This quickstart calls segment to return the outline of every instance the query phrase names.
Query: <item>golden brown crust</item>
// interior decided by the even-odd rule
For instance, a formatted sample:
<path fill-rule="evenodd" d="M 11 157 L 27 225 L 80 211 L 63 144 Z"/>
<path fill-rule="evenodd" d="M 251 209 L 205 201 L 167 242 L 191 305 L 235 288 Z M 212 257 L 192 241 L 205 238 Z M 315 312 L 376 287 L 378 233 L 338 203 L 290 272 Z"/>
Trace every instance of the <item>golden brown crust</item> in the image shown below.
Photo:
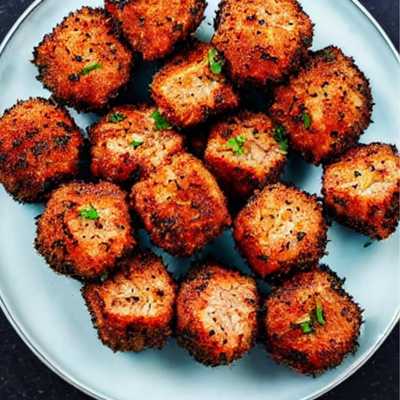
<path fill-rule="evenodd" d="M 281 183 L 268 185 L 259 193 L 252 198 L 247 205 L 239 214 L 234 223 L 234 237 L 239 248 L 255 272 L 262 277 L 284 274 L 296 269 L 309 267 L 317 263 L 324 254 L 327 241 L 327 227 L 321 206 L 316 196 L 301 191 L 294 187 L 287 186 Z"/>
<path fill-rule="evenodd" d="M 109 180 L 120 182 L 129 180 L 138 174 L 143 178 L 148 176 L 164 163 L 169 161 L 172 156 L 185 150 L 183 136 L 170 129 L 164 130 L 157 130 L 152 114 L 157 110 L 153 107 L 142 105 L 140 106 L 119 106 L 114 108 L 104 117 L 90 128 L 89 134 L 91 143 L 91 170 L 94 176 Z"/>
<path fill-rule="evenodd" d="M 266 335 L 266 345 L 274 360 L 280 363 L 285 363 L 299 372 L 314 375 L 339 365 L 346 355 L 355 351 L 362 321 L 360 308 L 342 288 L 343 281 L 335 274 L 323 265 L 321 269 L 316 267 L 308 272 L 299 272 L 279 288 L 272 292 L 266 301 L 266 313 L 263 325 Z M 312 333 L 305 333 L 299 323 L 306 317 L 311 318 Z M 316 320 L 316 310 L 317 306 L 322 310 L 323 325 Z"/>
<path fill-rule="evenodd" d="M 287 85 L 279 87 L 276 91 L 275 101 L 270 110 L 272 117 L 285 128 L 294 149 L 302 154 L 306 160 L 317 165 L 328 162 L 356 143 L 361 135 L 371 122 L 372 104 L 372 96 L 368 80 L 355 64 L 353 59 L 344 55 L 339 48 L 332 46 L 311 54 L 310 59 L 297 75 L 291 78 Z"/>
<path fill-rule="evenodd" d="M 286 155 L 281 149 L 279 144 L 274 138 L 274 125 L 269 117 L 261 113 L 254 113 L 246 111 L 216 124 L 212 127 L 205 154 L 205 162 L 221 183 L 222 187 L 229 193 L 240 198 L 249 197 L 255 189 L 260 188 L 267 183 L 274 183 L 278 180 L 286 161 Z M 239 153 L 229 145 L 229 141 L 238 137 L 242 138 L 244 142 L 241 152 L 244 154 Z"/>
<path fill-rule="evenodd" d="M 105 7 L 119 22 L 123 33 L 133 50 L 137 51 L 143 55 L 144 60 L 153 60 L 163 57 L 172 52 L 176 43 L 181 42 L 189 37 L 190 34 L 195 31 L 200 24 L 204 16 L 204 11 L 207 4 L 205 0 L 173 0 L 166 2 L 162 0 L 105 0 Z"/>
<path fill-rule="evenodd" d="M 160 110 L 171 123 L 180 127 L 189 127 L 206 121 L 208 117 L 237 107 L 239 100 L 231 85 L 222 74 L 216 74 L 211 71 L 208 59 L 208 53 L 212 48 L 209 44 L 195 41 L 190 49 L 177 55 L 156 74 L 151 86 L 152 96 Z"/>
<path fill-rule="evenodd" d="M 59 101 L 83 111 L 101 110 L 107 106 L 108 102 L 118 94 L 120 90 L 129 81 L 133 59 L 132 54 L 119 39 L 112 19 L 103 9 L 97 8 L 84 7 L 68 16 L 58 25 L 54 28 L 53 32 L 45 36 L 42 42 L 35 48 L 33 61 L 39 69 L 39 74 L 38 78 L 46 88 L 50 90 Z"/>
<path fill-rule="evenodd" d="M 4 113 L 0 120 L 0 181 L 8 192 L 17 200 L 23 202 L 34 202 L 42 200 L 48 192 L 59 184 L 77 175 L 79 170 L 80 155 L 83 145 L 83 138 L 78 127 L 65 109 L 43 98 L 31 98 L 24 101 L 20 101 Z"/>
<path fill-rule="evenodd" d="M 131 198 L 131 205 L 141 218 L 154 243 L 174 255 L 183 256 L 190 256 L 220 234 L 227 227 L 232 223 L 228 212 L 225 198 L 214 178 L 198 159 L 186 153 L 182 153 L 173 157 L 171 163 L 165 165 L 147 179 L 135 184 L 132 189 Z"/>
<path fill-rule="evenodd" d="M 204 265 L 191 270 L 182 283 L 178 293 L 177 302 L 177 339 L 179 344 L 188 350 L 196 360 L 206 365 L 215 366 L 229 364 L 240 358 L 252 348 L 255 342 L 257 330 L 258 295 L 255 281 L 251 278 L 242 275 L 238 272 L 224 268 L 214 262 L 209 262 Z"/>
<path fill-rule="evenodd" d="M 107 280 L 101 283 L 88 283 L 82 289 L 82 294 L 91 315 L 93 323 L 98 332 L 100 340 L 114 351 L 131 351 L 138 352 L 148 348 L 162 348 L 171 334 L 176 292 L 176 285 L 160 258 L 149 252 L 142 252 L 121 262 L 119 271 Z"/>
<path fill-rule="evenodd" d="M 352 148 L 337 160 L 324 168 L 323 187 L 324 202 L 330 214 L 334 216 L 337 220 L 354 229 L 369 236 L 374 239 L 384 239 L 391 235 L 396 229 L 399 219 L 400 173 L 400 159 L 397 149 L 393 146 L 386 144 L 372 143 L 367 145 L 361 144 Z"/>
<path fill-rule="evenodd" d="M 304 13 L 299 3 L 295 0 L 249 0 L 245 1 L 225 0 L 221 2 L 215 25 L 216 32 L 212 40 L 213 45 L 223 54 L 226 60 L 229 74 L 238 84 L 252 83 L 258 85 L 264 85 L 269 81 L 279 81 L 298 68 L 312 43 L 313 33 L 313 25 L 308 15 Z"/>
<path fill-rule="evenodd" d="M 74 182 L 63 186 L 53 192 L 44 212 L 37 223 L 36 249 L 56 272 L 84 280 L 97 278 L 114 269 L 118 260 L 130 253 L 136 243 L 134 238 L 125 194 L 114 184 L 103 182 L 96 184 Z M 90 209 L 94 209 L 94 217 L 90 218 L 84 215 Z"/>

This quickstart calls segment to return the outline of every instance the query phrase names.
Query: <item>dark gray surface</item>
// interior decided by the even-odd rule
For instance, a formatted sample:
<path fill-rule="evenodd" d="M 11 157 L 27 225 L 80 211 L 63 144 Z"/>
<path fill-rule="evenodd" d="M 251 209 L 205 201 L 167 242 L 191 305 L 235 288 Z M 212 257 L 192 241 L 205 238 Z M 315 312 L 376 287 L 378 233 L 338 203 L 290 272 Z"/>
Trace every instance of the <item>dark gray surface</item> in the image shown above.
<path fill-rule="evenodd" d="M 89 398 L 70 386 L 45 367 L 29 350 L 14 331 L 2 313 L 0 311 L 0 400 L 18 400 L 22 399 L 37 400 L 86 400 Z M 320 398 L 322 400 L 394 400 L 399 398 L 399 331 L 398 326 L 376 354 L 359 371 L 340 386 Z M 381 24 L 389 35 L 397 48 L 399 48 L 399 0 L 363 0 L 362 2 L 372 13 Z M 0 39 L 1 41 L 11 26 L 22 12 L 32 1 L 28 0 L 0 0 Z M 321 0 L 325 1 L 348 1 L 346 0 Z"/>

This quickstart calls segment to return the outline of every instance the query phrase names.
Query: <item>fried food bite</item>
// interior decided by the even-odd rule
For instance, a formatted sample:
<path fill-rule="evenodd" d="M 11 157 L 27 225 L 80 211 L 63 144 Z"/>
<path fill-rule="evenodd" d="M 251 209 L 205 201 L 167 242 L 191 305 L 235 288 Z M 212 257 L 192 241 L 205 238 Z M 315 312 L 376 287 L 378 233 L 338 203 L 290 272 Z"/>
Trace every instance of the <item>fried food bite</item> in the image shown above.
<path fill-rule="evenodd" d="M 177 256 L 190 256 L 220 234 L 231 224 L 231 219 L 227 209 L 226 200 L 215 179 L 199 160 L 185 152 L 173 157 L 170 163 L 163 166 L 147 179 L 141 181 L 133 186 L 131 196 L 131 206 L 140 216 L 154 244 Z"/>
<path fill-rule="evenodd" d="M 369 125 L 371 121 L 372 105 L 372 96 L 368 80 L 355 64 L 353 59 L 346 56 L 338 47 L 330 46 L 311 55 L 309 61 L 300 71 L 298 75 L 292 77 L 287 84 L 280 87 L 276 90 L 275 102 L 272 106 L 270 111 L 273 118 L 284 127 L 289 138 L 292 147 L 301 154 L 308 161 L 316 165 L 328 162 L 341 154 L 357 142 L 360 136 Z"/>
<path fill-rule="evenodd" d="M 117 261 L 130 253 L 136 243 L 133 234 L 125 193 L 116 185 L 106 182 L 101 182 L 97 184 L 73 182 L 65 185 L 53 192 L 44 212 L 37 223 L 36 249 L 46 260 L 52 269 L 59 273 L 83 280 L 98 278 L 114 269 Z"/>
<path fill-rule="evenodd" d="M 176 285 L 160 258 L 149 252 L 141 252 L 133 257 L 126 259 L 119 264 L 120 270 L 102 283 L 88 283 L 82 289 L 82 294 L 91 315 L 93 323 L 98 332 L 100 340 L 114 351 L 130 351 L 139 352 L 147 348 L 162 348 L 172 333 L 172 321 L 174 312 Z"/>
<path fill-rule="evenodd" d="M 103 9 L 97 8 L 83 7 L 68 16 L 47 35 L 35 49 L 33 63 L 40 69 L 38 78 L 43 84 L 61 102 L 82 111 L 93 111 L 100 110 L 106 107 L 111 99 L 117 96 L 120 91 L 129 81 L 133 59 L 130 50 L 119 40 L 113 20 Z"/>
<path fill-rule="evenodd" d="M 239 272 L 227 269 L 214 262 L 209 262 L 204 265 L 191 270 L 180 286 L 177 298 L 177 338 L 178 344 L 187 349 L 197 361 L 209 366 L 214 366 L 230 364 L 243 356 L 253 347 L 256 338 L 257 328 L 258 295 L 255 281 L 251 278 L 243 276 Z"/>
<path fill-rule="evenodd" d="M 339 279 L 329 268 L 323 266 L 320 268 L 316 267 L 307 272 L 299 272 L 270 294 L 265 304 L 266 312 L 263 325 L 266 336 L 266 346 L 275 361 L 286 364 L 299 372 L 313 375 L 321 373 L 340 364 L 347 354 L 355 352 L 362 322 L 362 312 L 349 294 L 342 287 L 344 280 Z"/>
<path fill-rule="evenodd" d="M 200 24 L 203 18 L 205 9 L 207 4 L 205 0 L 173 0 L 166 2 L 162 0 L 128 0 L 124 1 L 114 0 L 105 0 L 105 7 L 116 19 L 120 24 L 123 33 L 133 50 L 142 54 L 144 60 L 154 60 L 163 57 L 172 52 L 176 44 L 183 41 L 189 37 L 191 33 L 195 31 Z"/>
<path fill-rule="evenodd" d="M 142 105 L 140 106 L 121 106 L 113 108 L 108 114 L 90 128 L 89 134 L 91 143 L 91 170 L 94 176 L 109 180 L 120 182 L 130 180 L 138 174 L 141 178 L 146 177 L 171 158 L 175 154 L 182 152 L 184 148 L 183 137 L 169 127 L 160 126 L 157 110 L 153 107 Z"/>
<path fill-rule="evenodd" d="M 270 118 L 262 113 L 254 113 L 245 111 L 215 124 L 212 128 L 205 154 L 205 161 L 226 191 L 236 197 L 247 198 L 257 189 L 268 183 L 274 183 L 278 180 L 286 161 L 286 148 L 285 143 L 277 141 L 274 126 Z"/>
<path fill-rule="evenodd" d="M 226 61 L 228 72 L 234 81 L 241 85 L 248 83 L 263 85 L 270 81 L 280 81 L 298 68 L 312 43 L 313 35 L 313 25 L 310 19 L 296 0 L 249 0 L 245 1 L 225 0 L 220 3 L 220 7 L 215 22 L 215 34 L 211 43 L 222 53 Z"/>
<path fill-rule="evenodd" d="M 324 254 L 327 241 L 327 227 L 322 210 L 322 206 L 315 195 L 311 195 L 296 188 L 279 183 L 267 186 L 261 192 L 254 196 L 238 215 L 234 223 L 234 237 L 238 247 L 254 271 L 260 276 L 264 278 L 272 274 L 279 276 L 297 269 L 309 267 L 317 263 Z"/>
<path fill-rule="evenodd" d="M 18 102 L 4 113 L 0 120 L 0 181 L 8 192 L 17 200 L 21 202 L 35 202 L 43 200 L 46 194 L 59 184 L 77 175 L 79 171 L 80 154 L 83 146 L 83 138 L 78 127 L 68 113 L 66 109 L 42 98 L 30 98 L 30 99 Z"/>
<path fill-rule="evenodd" d="M 390 236 L 396 229 L 399 219 L 400 169 L 400 159 L 396 147 L 387 144 L 374 143 L 366 145 L 361 144 L 351 149 L 333 163 L 328 165 L 324 168 L 323 187 L 324 202 L 330 214 L 339 221 L 350 227 L 375 239 L 381 240 Z"/>
<path fill-rule="evenodd" d="M 192 47 L 176 56 L 156 74 L 151 85 L 152 96 L 160 111 L 170 123 L 176 126 L 186 128 L 206 121 L 208 117 L 238 107 L 239 99 L 231 85 L 222 73 L 222 68 L 214 49 L 208 43 L 194 42 Z"/>

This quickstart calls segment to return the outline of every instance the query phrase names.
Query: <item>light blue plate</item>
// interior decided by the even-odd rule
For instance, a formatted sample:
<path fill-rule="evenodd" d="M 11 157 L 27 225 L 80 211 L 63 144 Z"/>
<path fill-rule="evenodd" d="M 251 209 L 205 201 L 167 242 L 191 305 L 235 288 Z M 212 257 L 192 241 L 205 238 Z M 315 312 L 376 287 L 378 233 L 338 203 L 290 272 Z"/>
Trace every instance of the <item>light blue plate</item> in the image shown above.
<path fill-rule="evenodd" d="M 398 320 L 399 312 L 399 292 L 398 234 L 383 242 L 364 248 L 366 238 L 335 224 L 329 231 L 329 255 L 323 261 L 331 266 L 339 275 L 347 278 L 346 288 L 365 309 L 359 352 L 351 356 L 339 367 L 315 379 L 298 375 L 282 366 L 275 365 L 266 354 L 262 346 L 255 347 L 248 356 L 230 367 L 207 368 L 196 363 L 171 340 L 163 351 L 147 351 L 140 354 L 114 354 L 99 342 L 79 292 L 80 284 L 73 280 L 58 276 L 50 270 L 32 248 L 35 230 L 34 217 L 41 212 L 40 206 L 23 206 L 16 203 L 1 189 L 0 194 L 0 297 L 3 310 L 16 330 L 37 356 L 50 368 L 76 387 L 98 399 L 117 400 L 165 399 L 184 400 L 200 399 L 235 400 L 249 399 L 294 400 L 315 398 L 341 382 L 360 367 L 378 348 Z M 400 115 L 398 107 L 399 85 L 399 60 L 393 47 L 384 33 L 358 2 L 349 0 L 333 1 L 303 0 L 302 4 L 316 25 L 314 47 L 319 48 L 331 44 L 339 45 L 348 55 L 353 55 L 357 63 L 371 80 L 375 102 L 373 118 L 375 122 L 362 137 L 362 142 L 379 141 L 396 143 L 400 129 Z M 93 0 L 43 1 L 37 0 L 18 21 L 0 48 L 0 113 L 17 100 L 39 95 L 49 95 L 34 78 L 37 72 L 30 62 L 33 47 L 69 12 L 83 5 L 99 6 L 102 2 Z M 319 193 L 321 170 L 297 160 L 289 163 L 287 178 L 309 191 Z M 232 251 L 230 235 L 226 234 L 215 242 L 208 251 L 224 255 L 226 262 L 243 267 L 243 261 Z M 207 18 L 197 32 L 202 39 L 210 38 L 212 31 L 211 25 L 217 1 L 208 1 Z M 73 113 L 81 127 L 85 127 L 93 120 L 93 116 Z M 182 267 L 170 257 L 164 255 L 172 271 Z"/>

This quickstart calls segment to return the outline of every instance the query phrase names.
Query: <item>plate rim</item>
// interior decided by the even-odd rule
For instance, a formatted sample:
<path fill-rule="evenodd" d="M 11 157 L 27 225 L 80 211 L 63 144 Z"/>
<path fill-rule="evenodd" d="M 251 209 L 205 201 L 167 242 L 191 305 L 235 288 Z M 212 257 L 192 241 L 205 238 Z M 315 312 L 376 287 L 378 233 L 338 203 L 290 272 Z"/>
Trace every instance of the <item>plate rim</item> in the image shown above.
<path fill-rule="evenodd" d="M 49 360 L 45 354 L 45 350 L 33 340 L 13 315 L 4 299 L 3 293 L 0 286 L 0 307 L 9 322 L 18 335 L 32 352 L 44 365 L 61 378 L 72 386 L 89 396 L 97 400 L 116 400 L 98 392 L 94 388 L 90 388 L 78 379 L 76 379 L 66 372 L 57 362 Z M 321 389 L 301 399 L 302 400 L 313 400 L 328 392 L 342 383 L 361 368 L 376 352 L 381 346 L 393 330 L 396 325 L 400 320 L 400 305 L 397 310 L 384 333 L 370 350 L 357 362 L 356 362 L 343 374 L 334 379 L 327 385 Z M 388 35 L 382 27 L 369 11 L 361 4 L 359 0 L 348 0 L 368 19 L 378 33 L 384 40 L 398 64 L 400 65 L 400 56 Z M 0 59 L 3 54 L 8 44 L 18 29 L 36 8 L 43 4 L 47 0 L 34 0 L 20 16 L 12 26 L 0 44 Z"/>

